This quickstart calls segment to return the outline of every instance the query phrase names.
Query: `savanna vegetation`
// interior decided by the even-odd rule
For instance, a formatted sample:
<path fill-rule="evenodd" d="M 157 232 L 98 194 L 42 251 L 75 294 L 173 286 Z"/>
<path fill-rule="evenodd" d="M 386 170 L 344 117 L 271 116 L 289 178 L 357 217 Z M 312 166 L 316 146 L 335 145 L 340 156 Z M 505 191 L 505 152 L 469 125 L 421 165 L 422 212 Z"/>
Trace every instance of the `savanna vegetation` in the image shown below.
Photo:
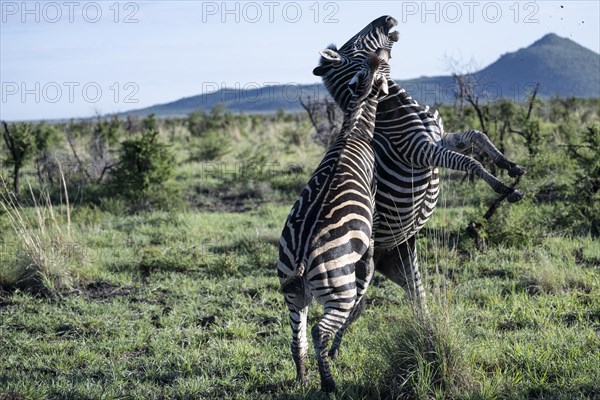
<path fill-rule="evenodd" d="M 309 352 L 309 385 L 304 389 L 295 384 L 287 313 L 275 274 L 278 237 L 288 211 L 326 149 L 306 114 L 238 115 L 218 107 L 209 113 L 195 112 L 184 118 L 100 118 L 59 123 L 7 123 L 2 126 L 0 196 L 0 399 L 322 399 L 314 354 Z M 367 310 L 349 330 L 332 372 L 340 390 L 336 399 L 598 399 L 600 395 L 600 100 L 533 98 L 525 104 L 502 101 L 486 104 L 440 107 L 448 131 L 483 127 L 505 155 L 527 168 L 529 173 L 515 183 L 527 196 L 519 203 L 507 205 L 483 182 L 458 172 L 444 171 L 441 196 L 434 216 L 420 235 L 418 250 L 427 285 L 431 318 L 425 322 L 417 318 L 403 291 L 379 275 L 367 293 Z M 473 154 L 508 183 L 512 180 L 473 149 Z M 309 326 L 318 319 L 322 307 L 313 306 L 309 316 Z"/>

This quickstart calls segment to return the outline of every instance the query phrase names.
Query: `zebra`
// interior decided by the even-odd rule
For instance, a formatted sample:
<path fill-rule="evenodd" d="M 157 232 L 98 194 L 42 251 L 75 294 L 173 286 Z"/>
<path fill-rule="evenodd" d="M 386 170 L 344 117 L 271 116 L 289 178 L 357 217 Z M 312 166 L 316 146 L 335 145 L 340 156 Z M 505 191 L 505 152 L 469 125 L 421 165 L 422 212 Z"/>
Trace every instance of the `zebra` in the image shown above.
<path fill-rule="evenodd" d="M 424 290 L 418 266 L 416 247 L 416 235 L 430 218 L 436 206 L 440 184 L 438 167 L 467 171 L 483 179 L 498 193 L 505 194 L 509 202 L 521 201 L 523 193 L 506 185 L 491 174 L 476 160 L 460 153 L 473 145 L 480 146 L 491 158 L 499 168 L 507 169 L 510 177 L 517 177 L 527 172 L 524 168 L 510 161 L 498 150 L 484 133 L 473 130 L 455 133 L 445 133 L 440 113 L 428 106 L 419 104 L 401 87 L 390 79 L 388 83 L 389 95 L 378 103 L 373 146 L 375 152 L 377 189 L 376 196 L 376 211 L 379 217 L 378 228 L 374 236 L 374 264 L 376 270 L 405 289 L 423 315 L 427 314 Z M 313 71 L 314 75 L 321 76 L 328 92 L 343 110 L 352 98 L 346 84 L 360 66 L 353 59 L 360 60 L 365 54 L 378 48 L 390 49 L 399 36 L 397 31 L 389 32 L 398 23 L 392 16 L 382 16 L 369 24 L 338 49 L 332 45 L 322 51 L 318 66 Z M 329 354 L 334 358 L 339 348 L 343 331 L 339 331 Z"/>
<path fill-rule="evenodd" d="M 324 308 L 324 315 L 311 331 L 319 368 L 322 392 L 334 392 L 336 387 L 329 368 L 327 345 L 332 335 L 346 327 L 354 316 L 373 274 L 373 240 L 372 235 L 378 219 L 374 215 L 376 184 L 374 178 L 375 160 L 371 142 L 375 125 L 375 113 L 379 97 L 387 95 L 387 84 L 389 77 L 388 54 L 386 50 L 380 50 L 356 63 L 361 66 L 347 84 L 351 95 L 344 114 L 344 122 L 336 140 L 326 154 L 292 208 L 285 223 L 279 243 L 278 275 L 289 312 L 292 331 L 292 354 L 296 367 L 296 379 L 303 385 L 307 384 L 305 363 L 308 344 L 306 334 L 308 307 L 314 297 Z"/>

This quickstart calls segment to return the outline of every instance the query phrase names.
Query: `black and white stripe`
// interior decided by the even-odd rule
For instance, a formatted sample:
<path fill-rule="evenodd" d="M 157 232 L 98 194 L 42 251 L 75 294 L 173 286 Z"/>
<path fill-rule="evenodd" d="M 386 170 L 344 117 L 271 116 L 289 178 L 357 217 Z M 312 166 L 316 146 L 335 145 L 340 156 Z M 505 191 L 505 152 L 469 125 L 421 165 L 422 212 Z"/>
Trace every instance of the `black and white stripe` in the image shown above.
<path fill-rule="evenodd" d="M 348 100 L 341 132 L 310 179 L 288 216 L 279 243 L 278 275 L 289 311 L 293 336 L 292 343 L 292 354 L 297 368 L 297 379 L 304 383 L 306 379 L 305 366 L 308 344 L 306 332 L 308 306 L 314 297 L 324 308 L 324 317 L 312 328 L 312 336 L 320 372 L 323 391 L 335 391 L 335 385 L 329 369 L 327 346 L 332 336 L 338 332 L 342 332 L 361 301 L 373 274 L 373 244 L 372 240 L 376 186 L 374 177 L 375 157 L 371 143 L 375 124 L 375 115 L 379 94 L 387 91 L 388 70 L 386 62 L 373 53 L 359 63 L 361 67 L 345 84 L 356 92 Z M 335 57 L 335 52 L 331 50 L 332 62 L 343 62 Z"/>
<path fill-rule="evenodd" d="M 433 214 L 439 193 L 439 180 L 438 167 L 467 171 L 482 178 L 498 193 L 508 194 L 508 200 L 512 202 L 521 200 L 522 194 L 498 180 L 472 158 L 459 153 L 474 144 L 482 147 L 500 168 L 508 169 L 511 176 L 517 176 L 526 172 L 523 168 L 507 160 L 482 132 L 474 131 L 455 133 L 445 133 L 440 115 L 429 107 L 420 105 L 399 86 L 390 79 L 389 84 L 390 95 L 378 104 L 373 145 L 376 156 L 376 176 L 377 180 L 376 209 L 380 219 L 379 227 L 375 235 L 375 269 L 402 286 L 425 310 L 425 295 L 418 267 L 415 245 L 415 236 Z M 322 76 L 324 84 L 338 105 L 343 108 L 349 101 L 348 80 L 355 72 L 358 66 L 353 60 L 365 53 L 381 47 L 389 49 L 398 38 L 397 32 L 388 32 L 397 22 L 392 17 L 384 16 L 372 22 L 340 48 L 339 54 L 345 63 L 332 65 L 322 58 L 318 67 L 313 71 L 315 75 Z"/>

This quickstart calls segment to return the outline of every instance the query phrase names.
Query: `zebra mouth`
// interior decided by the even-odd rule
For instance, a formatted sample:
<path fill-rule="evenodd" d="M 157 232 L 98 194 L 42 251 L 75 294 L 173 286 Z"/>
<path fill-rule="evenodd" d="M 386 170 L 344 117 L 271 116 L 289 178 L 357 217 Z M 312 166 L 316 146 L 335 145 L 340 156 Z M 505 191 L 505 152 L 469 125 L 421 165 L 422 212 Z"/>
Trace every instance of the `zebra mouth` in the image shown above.
<path fill-rule="evenodd" d="M 398 26 L 398 21 L 394 18 L 388 15 L 385 19 L 384 32 L 387 36 L 390 41 L 394 42 L 398 41 L 399 37 L 399 32 L 397 31 L 390 32 L 391 30 L 397 26 Z"/>

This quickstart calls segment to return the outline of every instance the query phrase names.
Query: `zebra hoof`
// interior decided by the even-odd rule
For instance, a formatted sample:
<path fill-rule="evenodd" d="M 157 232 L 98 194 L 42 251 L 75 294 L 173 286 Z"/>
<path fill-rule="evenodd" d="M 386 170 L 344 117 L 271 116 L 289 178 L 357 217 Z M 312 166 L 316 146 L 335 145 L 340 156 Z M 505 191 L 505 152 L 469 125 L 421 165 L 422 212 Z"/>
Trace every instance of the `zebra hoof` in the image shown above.
<path fill-rule="evenodd" d="M 517 202 L 523 199 L 524 195 L 523 193 L 518 190 L 515 190 L 507 196 L 507 198 L 508 202 L 513 203 Z"/>
<path fill-rule="evenodd" d="M 305 372 L 302 373 L 297 375 L 294 381 L 295 383 L 300 385 L 302 387 L 306 387 L 308 384 L 308 379 L 305 373 Z"/>
<path fill-rule="evenodd" d="M 303 388 L 307 386 L 309 382 L 307 377 L 304 377 L 300 379 L 296 379 L 296 383 L 298 384 Z"/>
<path fill-rule="evenodd" d="M 333 347 L 329 350 L 328 355 L 331 360 L 331 361 L 335 362 L 339 354 L 339 348 L 335 347 Z"/>
<path fill-rule="evenodd" d="M 332 378 L 331 380 L 325 381 L 322 382 L 321 387 L 321 391 L 325 393 L 333 393 L 337 391 L 336 386 Z"/>
<path fill-rule="evenodd" d="M 509 169 L 508 173 L 510 177 L 515 178 L 522 175 L 526 174 L 527 170 L 525 168 L 515 164 L 514 166 Z"/>

